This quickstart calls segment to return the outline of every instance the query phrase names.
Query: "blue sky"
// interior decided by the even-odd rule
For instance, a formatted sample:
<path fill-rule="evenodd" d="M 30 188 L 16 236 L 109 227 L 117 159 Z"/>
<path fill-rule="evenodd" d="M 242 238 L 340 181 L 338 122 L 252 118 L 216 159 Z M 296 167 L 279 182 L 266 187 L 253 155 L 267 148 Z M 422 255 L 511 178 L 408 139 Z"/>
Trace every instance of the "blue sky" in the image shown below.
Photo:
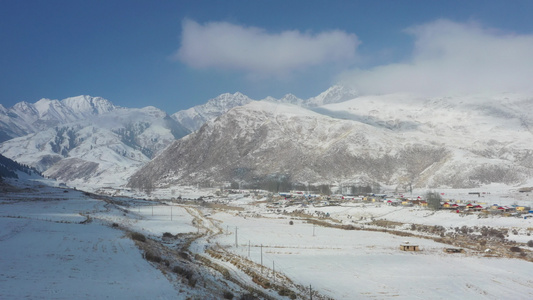
<path fill-rule="evenodd" d="M 42 98 L 59 99 L 80 95 L 101 96 L 120 106 L 137 107 L 152 105 L 171 113 L 197 105 L 226 92 L 241 92 L 256 100 L 270 95 L 279 98 L 288 92 L 305 99 L 314 96 L 336 83 L 348 84 L 366 94 L 397 92 L 416 92 L 430 95 L 487 91 L 530 91 L 533 74 L 533 1 L 448 0 L 444 1 L 290 1 L 264 1 L 260 0 L 234 1 L 210 1 L 62 0 L 0 0 L 0 103 L 8 108 L 20 101 L 35 102 Z"/>

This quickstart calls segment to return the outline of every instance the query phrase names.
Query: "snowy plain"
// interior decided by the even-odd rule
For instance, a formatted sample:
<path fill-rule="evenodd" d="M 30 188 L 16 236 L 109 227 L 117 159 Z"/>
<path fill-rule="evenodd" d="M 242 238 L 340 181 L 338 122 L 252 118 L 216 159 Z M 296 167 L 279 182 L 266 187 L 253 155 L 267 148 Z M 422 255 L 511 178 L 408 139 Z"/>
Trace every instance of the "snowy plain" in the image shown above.
<path fill-rule="evenodd" d="M 192 199 L 214 195 L 213 190 L 199 190 L 189 186 L 175 192 L 165 191 L 151 195 L 152 201 L 121 197 L 118 206 L 95 199 L 80 191 L 39 185 L 36 192 L 5 193 L 0 198 L 0 299 L 100 299 L 104 298 L 129 299 L 218 299 L 213 296 L 196 292 L 189 286 L 171 280 L 154 265 L 142 258 L 142 252 L 123 230 L 110 226 L 115 223 L 128 230 L 140 232 L 151 238 L 158 239 L 165 231 L 173 234 L 219 230 L 223 233 L 197 239 L 190 250 L 208 258 L 205 249 L 220 248 L 264 266 L 264 271 L 275 281 L 272 270 L 290 278 L 293 282 L 317 292 L 316 298 L 349 299 L 533 299 L 533 263 L 518 259 L 490 257 L 468 250 L 464 253 L 448 254 L 442 250 L 450 245 L 438 243 L 430 239 L 397 236 L 386 233 L 355 230 L 350 231 L 312 225 L 297 218 L 274 212 L 252 195 L 232 195 L 223 199 L 228 204 L 238 206 L 242 210 L 217 210 L 195 205 L 201 215 L 192 215 L 183 206 L 173 205 L 169 199 L 178 194 Z M 515 238 L 524 240 L 531 237 L 524 234 L 533 227 L 531 219 L 497 217 L 480 219 L 444 211 L 436 213 L 412 208 L 393 207 L 379 203 L 371 205 L 356 204 L 328 207 L 305 207 L 310 211 L 322 211 L 347 224 L 354 218 L 384 218 L 408 223 L 440 225 L 445 227 L 458 226 L 497 226 L 520 229 L 522 233 Z M 502 198 L 509 202 L 529 203 L 529 196 L 524 195 L 504 197 L 494 189 L 483 201 L 492 202 Z M 416 252 L 399 251 L 399 245 L 406 242 L 419 246 L 422 251 Z M 193 223 L 194 217 L 202 217 L 204 228 L 196 227 Z M 255 284 L 242 273 L 237 276 L 250 286 Z M 274 293 L 269 294 L 274 298 L 287 299 Z M 455 191 L 460 197 L 465 191 Z M 217 262 L 229 266 L 229 262 Z M 212 201 L 220 200 L 213 196 Z"/>
<path fill-rule="evenodd" d="M 349 231 L 320 227 L 294 220 L 294 225 L 289 225 L 290 218 L 264 218 L 242 217 L 220 213 L 212 216 L 220 220 L 231 229 L 238 228 L 239 247 L 234 247 L 235 233 L 221 236 L 219 243 L 226 245 L 233 245 L 232 250 L 242 256 L 248 256 L 248 242 L 250 242 L 250 258 L 259 264 L 263 248 L 263 265 L 278 270 L 305 285 L 310 285 L 324 294 L 334 299 L 382 299 L 392 297 L 399 299 L 529 299 L 533 296 L 533 271 L 531 263 L 513 259 L 503 259 L 487 258 L 468 254 L 452 255 L 442 252 L 447 245 L 425 239 L 399 237 L 385 233 L 361 231 Z M 404 252 L 399 250 L 399 246 L 407 241 L 413 245 L 419 245 L 422 251 L 418 252 Z"/>
<path fill-rule="evenodd" d="M 106 208 L 105 202 L 87 197 L 80 191 L 69 190 L 65 193 L 63 189 L 59 190 L 42 186 L 39 193 L 2 194 L 0 205 L 0 252 L 3 256 L 0 260 L 0 299 L 174 299 L 176 294 L 175 288 L 160 271 L 156 269 L 143 259 L 140 251 L 131 239 L 122 232 L 99 220 L 88 222 L 86 217 L 99 212 L 116 213 Z"/>

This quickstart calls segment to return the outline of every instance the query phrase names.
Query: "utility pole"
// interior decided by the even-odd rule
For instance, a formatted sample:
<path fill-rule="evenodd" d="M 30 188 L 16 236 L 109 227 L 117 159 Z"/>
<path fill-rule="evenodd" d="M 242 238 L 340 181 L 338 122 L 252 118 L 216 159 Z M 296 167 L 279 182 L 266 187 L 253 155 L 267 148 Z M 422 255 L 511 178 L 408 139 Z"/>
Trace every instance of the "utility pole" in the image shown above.
<path fill-rule="evenodd" d="M 276 283 L 275 270 L 275 263 L 273 260 L 273 277 L 274 285 Z"/>
<path fill-rule="evenodd" d="M 235 245 L 237 249 L 238 245 L 238 235 L 237 237 L 238 231 L 238 227 L 235 227 Z"/>
<path fill-rule="evenodd" d="M 312 288 L 310 284 L 309 288 L 310 294 L 310 300 L 312 300 Z"/>
<path fill-rule="evenodd" d="M 263 273 L 263 253 L 262 248 L 263 250 L 263 246 L 261 243 L 261 273 Z"/>

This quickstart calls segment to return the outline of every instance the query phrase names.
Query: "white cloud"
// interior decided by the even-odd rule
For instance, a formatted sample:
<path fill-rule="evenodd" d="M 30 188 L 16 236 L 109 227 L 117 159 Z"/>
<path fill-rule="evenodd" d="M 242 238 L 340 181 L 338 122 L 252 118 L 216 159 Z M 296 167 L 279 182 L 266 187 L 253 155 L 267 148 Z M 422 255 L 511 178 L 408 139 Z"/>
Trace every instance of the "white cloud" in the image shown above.
<path fill-rule="evenodd" d="M 438 95 L 454 93 L 497 92 L 510 92 L 533 91 L 533 35 L 524 35 L 508 34 L 485 28 L 475 23 L 458 23 L 446 20 L 439 20 L 428 24 L 412 27 L 405 31 L 415 37 L 415 44 L 411 59 L 406 62 L 380 66 L 365 70 L 358 69 L 347 72 L 338 77 L 340 82 L 357 88 L 364 94 L 375 94 L 401 92 L 409 92 L 430 95 Z"/>
<path fill-rule="evenodd" d="M 359 44 L 357 37 L 339 30 L 323 32 L 317 34 L 303 33 L 296 31 L 284 31 L 280 33 L 269 33 L 262 29 L 253 27 L 244 27 L 224 22 L 213 22 L 202 25 L 192 20 L 184 20 L 182 33 L 181 46 L 176 55 L 177 59 L 191 67 L 201 69 L 213 68 L 217 69 L 242 71 L 252 76 L 269 76 L 288 75 L 297 70 L 303 70 L 311 66 L 317 66 L 330 63 L 350 63 L 356 58 L 356 49 Z"/>

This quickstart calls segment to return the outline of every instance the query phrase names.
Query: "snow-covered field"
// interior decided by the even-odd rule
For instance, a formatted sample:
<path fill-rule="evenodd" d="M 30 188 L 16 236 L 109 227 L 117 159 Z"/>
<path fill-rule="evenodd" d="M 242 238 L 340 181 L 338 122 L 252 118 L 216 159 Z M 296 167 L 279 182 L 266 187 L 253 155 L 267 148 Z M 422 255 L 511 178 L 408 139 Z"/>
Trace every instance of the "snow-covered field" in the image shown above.
<path fill-rule="evenodd" d="M 487 258 L 469 253 L 465 254 L 445 254 L 442 249 L 449 246 L 426 239 L 400 237 L 381 232 L 349 231 L 321 227 L 295 220 L 293 225 L 289 225 L 289 218 L 245 218 L 225 213 L 213 214 L 213 218 L 223 221 L 233 231 L 237 226 L 238 247 L 235 247 L 235 234 L 223 235 L 218 239 L 219 243 L 232 246 L 232 251 L 247 258 L 249 250 L 251 260 L 260 263 L 262 244 L 264 266 L 275 269 L 304 285 L 309 286 L 334 299 L 381 299 L 393 297 L 400 299 L 531 299 L 533 295 L 533 269 L 531 263 L 515 259 Z M 420 246 L 421 252 L 404 252 L 399 250 L 399 246 L 406 241 Z"/>
<path fill-rule="evenodd" d="M 83 223 L 87 218 L 79 214 L 89 215 L 105 213 L 116 214 L 116 211 L 108 211 L 103 201 L 95 200 L 85 196 L 80 192 L 71 190 L 67 193 L 43 187 L 41 193 L 22 194 L 14 198 L 12 194 L 1 195 L 0 214 L 0 299 L 175 299 L 177 292 L 174 287 L 159 270 L 142 258 L 141 252 L 130 238 L 125 236 L 124 232 L 113 228 L 99 220 Z"/>
<path fill-rule="evenodd" d="M 244 210 L 217 210 L 194 206 L 201 213 L 193 213 L 184 206 L 173 205 L 168 200 L 162 203 L 122 198 L 115 206 L 78 191 L 41 186 L 35 191 L 0 194 L 0 299 L 100 299 L 105 298 L 128 299 L 180 299 L 188 297 L 195 299 L 216 299 L 221 297 L 194 292 L 194 287 L 175 281 L 141 256 L 142 252 L 122 229 L 140 232 L 157 240 L 165 233 L 177 234 L 202 232 L 209 233 L 197 239 L 189 248 L 194 252 L 228 268 L 233 276 L 243 283 L 261 289 L 245 274 L 231 267 L 230 263 L 209 256 L 206 249 L 223 249 L 264 266 L 263 272 L 273 281 L 281 279 L 272 276 L 273 269 L 303 287 L 318 292 L 313 298 L 322 296 L 337 299 L 533 299 L 533 264 L 524 260 L 486 256 L 482 253 L 467 249 L 465 253 L 447 254 L 442 250 L 450 245 L 438 243 L 431 239 L 398 236 L 386 233 L 315 226 L 301 219 L 273 212 L 264 203 L 256 204 L 251 196 L 235 195 L 224 200 Z M 520 229 L 521 233 L 514 238 L 521 243 L 533 238 L 524 234 L 533 228 L 532 220 L 506 217 L 478 218 L 474 216 L 462 216 L 446 211 L 434 213 L 425 210 L 377 205 L 354 204 L 334 207 L 305 207 L 310 213 L 321 211 L 347 225 L 356 219 L 379 218 L 406 223 L 440 225 L 445 227 L 470 226 L 494 226 Z M 405 242 L 421 247 L 419 252 L 401 252 L 398 247 Z M 192 198 L 208 194 L 191 188 L 188 196 Z M 235 286 L 227 285 L 237 298 L 244 292 Z M 202 227 L 197 227 L 192 223 L 201 218 Z M 274 298 L 283 298 L 276 293 L 266 291 Z M 216 276 L 214 270 L 201 276 Z M 530 201 L 526 198 L 508 201 Z M 300 291 L 300 298 L 309 297 Z M 223 234 L 215 234 L 220 229 Z"/>

